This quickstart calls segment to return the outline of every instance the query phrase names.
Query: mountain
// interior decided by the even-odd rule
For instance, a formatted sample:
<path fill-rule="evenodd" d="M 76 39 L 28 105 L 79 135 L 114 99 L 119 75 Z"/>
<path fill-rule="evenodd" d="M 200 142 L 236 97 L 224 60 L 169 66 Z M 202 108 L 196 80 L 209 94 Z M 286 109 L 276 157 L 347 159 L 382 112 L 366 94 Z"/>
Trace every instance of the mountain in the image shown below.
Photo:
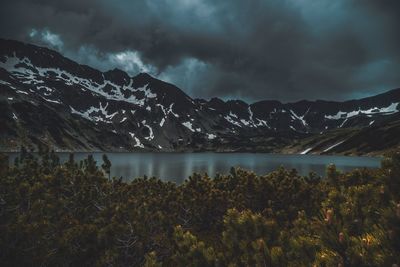
<path fill-rule="evenodd" d="M 22 144 L 35 149 L 41 144 L 47 144 L 59 151 L 243 151 L 298 153 L 379 154 L 400 144 L 400 88 L 376 96 L 343 102 L 321 101 L 302 101 L 290 103 L 268 100 L 249 104 L 239 100 L 224 101 L 218 98 L 208 100 L 193 99 L 177 87 L 144 73 L 131 77 L 123 71 L 118 69 L 102 72 L 88 66 L 79 64 L 49 49 L 11 40 L 0 39 L 0 151 L 16 151 Z"/>

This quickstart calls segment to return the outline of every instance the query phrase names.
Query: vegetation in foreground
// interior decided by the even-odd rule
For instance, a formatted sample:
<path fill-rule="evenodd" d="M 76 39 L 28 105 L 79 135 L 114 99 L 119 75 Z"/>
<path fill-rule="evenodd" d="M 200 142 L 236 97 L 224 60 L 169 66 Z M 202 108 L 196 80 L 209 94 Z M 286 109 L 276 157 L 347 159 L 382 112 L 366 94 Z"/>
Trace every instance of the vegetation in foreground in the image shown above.
<path fill-rule="evenodd" d="M 322 179 L 314 174 L 299 176 L 295 170 L 286 170 L 282 168 L 263 176 L 239 169 L 232 169 L 229 175 L 219 175 L 214 178 L 195 174 L 180 185 L 153 178 L 139 178 L 128 183 L 109 177 L 110 163 L 105 157 L 100 169 L 91 156 L 81 162 L 75 162 L 72 154 L 68 162 L 61 164 L 56 154 L 42 151 L 38 159 L 23 150 L 13 166 L 9 166 L 7 157 L 2 156 L 0 162 L 0 261 L 3 266 L 336 266 L 398 266 L 400 259 L 400 153 L 395 153 L 382 161 L 382 167 L 376 170 L 362 169 L 340 174 L 333 165 L 327 167 L 326 179 Z"/>

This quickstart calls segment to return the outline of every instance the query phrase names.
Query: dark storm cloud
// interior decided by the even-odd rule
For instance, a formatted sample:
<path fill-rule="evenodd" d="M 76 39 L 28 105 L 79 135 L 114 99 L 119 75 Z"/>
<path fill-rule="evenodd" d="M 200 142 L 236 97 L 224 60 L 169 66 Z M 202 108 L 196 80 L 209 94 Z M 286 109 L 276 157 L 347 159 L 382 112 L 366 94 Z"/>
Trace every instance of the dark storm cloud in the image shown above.
<path fill-rule="evenodd" d="M 342 99 L 370 95 L 400 86 L 400 37 L 398 33 L 400 22 L 400 0 L 339 0 L 335 1 L 291 0 L 250 1 L 232 0 L 227 1 L 195 0 L 125 1 L 87 0 L 3 0 L 1 4 L 0 19 L 1 36 L 47 45 L 78 61 L 104 70 L 118 66 L 133 74 L 144 70 L 177 85 L 194 97 L 205 97 L 242 98 L 250 101 L 271 98 L 289 101 L 307 98 Z"/>

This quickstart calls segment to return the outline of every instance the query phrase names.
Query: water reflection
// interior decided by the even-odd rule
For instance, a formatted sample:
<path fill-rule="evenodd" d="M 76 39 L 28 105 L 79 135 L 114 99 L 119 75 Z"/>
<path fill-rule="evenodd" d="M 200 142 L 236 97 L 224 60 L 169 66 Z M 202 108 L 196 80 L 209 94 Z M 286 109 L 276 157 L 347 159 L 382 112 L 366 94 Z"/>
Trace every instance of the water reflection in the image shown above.
<path fill-rule="evenodd" d="M 380 166 L 380 158 L 362 157 L 330 156 L 304 155 L 284 155 L 257 153 L 106 153 L 112 163 L 111 176 L 124 177 L 124 180 L 128 180 L 146 175 L 149 177 L 155 176 L 165 180 L 173 181 L 180 183 L 195 172 L 203 174 L 207 173 L 210 177 L 214 177 L 218 173 L 228 173 L 232 166 L 244 168 L 253 171 L 258 174 L 265 174 L 283 166 L 290 169 L 295 168 L 302 175 L 307 175 L 312 171 L 324 176 L 326 164 L 334 163 L 340 170 L 345 171 L 362 167 L 375 168 Z M 89 153 L 75 153 L 75 160 L 81 160 L 86 158 Z M 103 153 L 91 153 L 96 161 L 101 164 Z M 68 153 L 58 153 L 62 162 L 68 160 Z M 10 160 L 13 160 L 17 154 L 10 154 Z"/>

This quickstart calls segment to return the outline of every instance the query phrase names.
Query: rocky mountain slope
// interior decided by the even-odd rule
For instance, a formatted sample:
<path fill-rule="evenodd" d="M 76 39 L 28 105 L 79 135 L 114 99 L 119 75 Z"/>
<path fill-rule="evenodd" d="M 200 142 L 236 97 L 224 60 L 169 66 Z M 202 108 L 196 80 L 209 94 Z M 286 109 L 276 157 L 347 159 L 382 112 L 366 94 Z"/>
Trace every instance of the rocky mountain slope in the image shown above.
<path fill-rule="evenodd" d="M 239 100 L 226 101 L 216 98 L 209 100 L 193 99 L 174 85 L 164 82 L 143 73 L 133 77 L 118 69 L 102 72 L 85 65 L 80 65 L 49 49 L 10 40 L 0 40 L 0 151 L 15 151 L 22 145 L 34 148 L 41 144 L 47 144 L 60 151 L 243 151 L 302 153 L 377 154 L 400 145 L 400 88 L 373 97 L 343 102 L 321 101 L 303 101 L 288 103 L 267 100 L 249 104 Z"/>

